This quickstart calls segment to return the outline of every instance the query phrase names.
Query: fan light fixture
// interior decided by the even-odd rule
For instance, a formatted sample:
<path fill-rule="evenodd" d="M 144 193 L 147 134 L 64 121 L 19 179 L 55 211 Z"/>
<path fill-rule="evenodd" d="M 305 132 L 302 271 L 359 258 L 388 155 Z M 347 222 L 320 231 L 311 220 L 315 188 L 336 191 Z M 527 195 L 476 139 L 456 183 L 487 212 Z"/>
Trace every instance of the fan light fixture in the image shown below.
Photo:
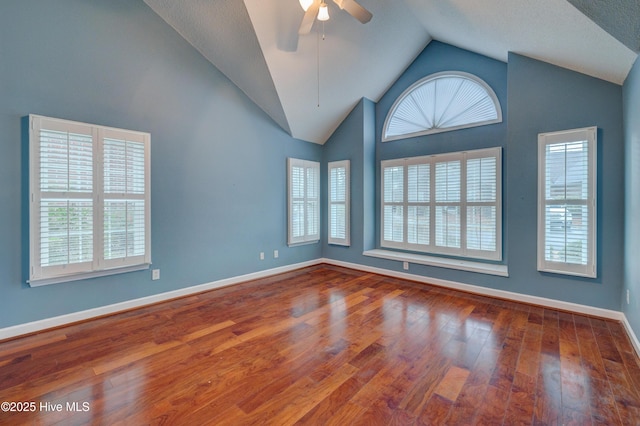
<path fill-rule="evenodd" d="M 323 2 L 320 6 L 319 9 L 317 19 L 320 21 L 325 21 L 329 20 L 330 16 L 329 18 L 328 8 L 327 4 Z"/>
<path fill-rule="evenodd" d="M 306 12 L 312 4 L 313 4 L 314 0 L 299 0 L 301 6 L 304 11 Z"/>

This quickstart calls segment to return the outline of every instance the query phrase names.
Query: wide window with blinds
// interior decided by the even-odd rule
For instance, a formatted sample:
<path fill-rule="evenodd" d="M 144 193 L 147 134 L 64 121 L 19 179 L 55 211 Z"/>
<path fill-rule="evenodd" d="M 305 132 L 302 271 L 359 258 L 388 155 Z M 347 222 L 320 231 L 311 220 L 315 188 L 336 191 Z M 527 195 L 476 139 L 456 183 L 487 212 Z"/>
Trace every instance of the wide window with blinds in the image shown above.
<path fill-rule="evenodd" d="M 542 134 L 538 136 L 539 155 L 538 212 L 538 270 L 579 276 L 596 277 L 596 153 L 597 127 L 591 127 L 580 129 Z"/>
<path fill-rule="evenodd" d="M 500 260 L 502 256 L 501 155 L 500 147 L 478 150 L 382 161 L 382 172 L 381 247 L 491 260 Z"/>
<path fill-rule="evenodd" d="M 288 158 L 288 246 L 316 242 L 320 240 L 320 196 L 319 192 L 320 182 L 320 164 L 317 162 L 298 159 Z"/>
<path fill-rule="evenodd" d="M 73 280 L 146 268 L 150 263 L 150 195 L 149 166 L 150 134 L 38 116 L 30 115 L 29 157 L 30 179 L 30 262 L 29 284 L 33 286 Z"/>
<path fill-rule="evenodd" d="M 328 243 L 330 244 L 350 246 L 350 161 L 348 160 L 328 162 Z"/>

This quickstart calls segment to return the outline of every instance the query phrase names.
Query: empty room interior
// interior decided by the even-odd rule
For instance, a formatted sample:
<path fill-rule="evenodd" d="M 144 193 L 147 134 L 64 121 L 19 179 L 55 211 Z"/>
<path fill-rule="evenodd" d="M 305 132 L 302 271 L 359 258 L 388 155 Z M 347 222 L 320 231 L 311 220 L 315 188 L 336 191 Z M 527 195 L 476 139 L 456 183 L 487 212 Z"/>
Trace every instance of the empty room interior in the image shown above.
<path fill-rule="evenodd" d="M 640 3 L 636 0 L 526 0 L 468 2 L 459 0 L 19 0 L 0 3 L 0 424 L 405 424 L 640 425 L 640 50 Z"/>

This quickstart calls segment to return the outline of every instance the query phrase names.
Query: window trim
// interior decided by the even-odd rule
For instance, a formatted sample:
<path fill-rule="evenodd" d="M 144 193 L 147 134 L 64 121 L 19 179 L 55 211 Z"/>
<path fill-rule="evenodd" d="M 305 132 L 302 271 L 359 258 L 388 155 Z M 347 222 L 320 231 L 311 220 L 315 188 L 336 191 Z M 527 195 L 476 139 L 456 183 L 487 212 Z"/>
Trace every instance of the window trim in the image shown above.
<path fill-rule="evenodd" d="M 287 242 L 288 246 L 293 246 L 317 243 L 320 239 L 320 163 L 315 161 L 305 160 L 293 158 L 287 158 L 287 202 L 288 206 L 287 229 L 288 229 Z M 304 235 L 296 238 L 293 234 L 293 210 L 292 171 L 293 167 L 303 167 L 305 171 L 304 194 L 303 198 L 304 206 Z M 307 207 L 310 200 L 316 201 L 316 205 L 314 212 L 317 219 L 317 232 L 313 234 L 308 234 L 308 216 Z M 316 194 L 310 197 L 307 192 L 306 170 L 313 170 L 317 184 L 315 188 Z"/>
<path fill-rule="evenodd" d="M 537 267 L 538 271 L 591 278 L 597 278 L 597 126 L 554 132 L 542 133 L 538 134 L 538 197 L 537 238 Z M 547 145 L 558 143 L 568 143 L 586 140 L 588 148 L 588 189 L 587 200 L 583 204 L 589 208 L 587 241 L 589 245 L 587 253 L 587 265 L 572 264 L 564 262 L 557 262 L 545 260 L 545 236 L 546 206 L 547 202 L 545 192 L 546 188 L 545 183 L 546 158 L 545 151 Z"/>
<path fill-rule="evenodd" d="M 502 261 L 502 147 L 489 148 L 415 157 L 385 160 L 381 161 L 380 210 L 380 248 L 385 249 L 391 249 L 430 254 L 450 256 L 488 261 Z M 413 244 L 405 241 L 401 242 L 388 241 L 384 239 L 384 206 L 390 204 L 401 204 L 405 207 L 409 205 L 406 195 L 407 179 L 403 179 L 404 191 L 404 200 L 400 203 L 384 203 L 384 167 L 404 166 L 403 172 L 406 177 L 407 171 L 406 167 L 414 164 L 430 164 L 430 193 L 429 202 L 424 203 L 430 208 L 429 220 L 430 231 L 429 244 Z M 495 203 L 496 211 L 496 251 L 475 250 L 466 248 L 466 213 L 468 205 L 476 205 L 476 202 L 467 202 L 466 185 L 466 163 L 468 159 L 496 157 L 496 199 Z M 461 199 L 457 203 L 460 207 L 460 232 L 461 248 L 454 248 L 437 246 L 435 242 L 435 212 L 437 204 L 444 204 L 435 200 L 435 163 L 460 160 L 461 164 Z M 403 241 L 407 234 L 405 222 L 403 226 Z"/>
<path fill-rule="evenodd" d="M 328 244 L 346 246 L 350 246 L 350 165 L 350 160 L 328 162 L 328 187 L 327 198 L 328 212 L 327 210 L 328 217 L 327 221 L 328 225 L 327 230 L 327 234 Z M 331 206 L 342 204 L 345 206 L 345 238 L 331 237 L 332 221 Z M 332 169 L 343 168 L 345 169 L 345 202 L 334 201 L 331 199 L 332 189 L 332 182 L 331 175 Z"/>
<path fill-rule="evenodd" d="M 404 91 L 398 97 L 390 108 L 383 125 L 381 142 L 387 142 L 402 139 L 406 139 L 426 135 L 494 124 L 503 122 L 502 111 L 500 102 L 495 92 L 484 80 L 473 74 L 460 71 L 444 71 L 429 75 L 415 82 Z M 429 129 L 403 134 L 387 136 L 388 127 L 396 112 L 399 106 L 413 91 L 430 82 L 445 77 L 455 77 L 470 80 L 482 87 L 493 102 L 497 116 L 493 119 L 442 128 L 438 127 L 433 127 Z"/>
<path fill-rule="evenodd" d="M 151 225 L 150 158 L 150 133 L 127 130 L 43 116 L 31 114 L 29 118 L 29 270 L 27 282 L 32 287 L 129 272 L 137 270 L 148 269 L 151 263 Z M 40 249 L 40 203 L 44 196 L 52 191 L 42 191 L 39 185 L 40 151 L 40 133 L 42 129 L 70 132 L 81 129 L 86 134 L 92 134 L 92 191 L 83 193 L 87 195 L 81 198 L 91 199 L 93 207 L 92 260 L 82 263 L 45 266 L 41 266 Z M 130 136 L 132 141 L 136 141 L 144 144 L 144 194 L 140 198 L 145 202 L 144 213 L 144 245 L 145 251 L 143 255 L 126 257 L 108 261 L 104 259 L 104 225 L 103 220 L 105 195 L 103 183 L 104 163 L 103 139 L 113 134 Z M 70 190 L 68 194 L 75 194 Z"/>

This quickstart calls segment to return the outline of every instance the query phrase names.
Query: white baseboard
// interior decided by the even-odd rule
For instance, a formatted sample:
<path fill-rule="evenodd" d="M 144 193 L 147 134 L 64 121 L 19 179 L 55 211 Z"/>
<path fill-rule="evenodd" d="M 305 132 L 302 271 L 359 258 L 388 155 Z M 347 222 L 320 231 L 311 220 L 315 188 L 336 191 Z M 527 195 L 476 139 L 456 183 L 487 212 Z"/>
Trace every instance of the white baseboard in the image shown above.
<path fill-rule="evenodd" d="M 405 279 L 481 295 L 520 302 L 587 315 L 615 320 L 621 322 L 639 358 L 640 356 L 640 342 L 623 312 L 605 309 L 552 299 L 478 286 L 446 280 L 390 270 L 326 258 L 322 258 L 321 263 L 329 264 L 372 273 Z"/>
<path fill-rule="evenodd" d="M 247 281 L 263 278 L 322 263 L 322 259 L 315 260 L 289 265 L 220 280 L 153 295 L 90 309 L 54 317 L 8 327 L 0 329 L 0 341 L 11 338 L 86 320 L 145 306 L 206 291 L 236 284 Z"/>
<path fill-rule="evenodd" d="M 420 282 L 481 295 L 520 302 L 592 316 L 620 321 L 623 325 L 639 358 L 640 356 L 640 343 L 623 312 L 605 309 L 552 299 L 484 287 L 412 274 L 331 259 L 323 258 L 322 263 L 368 272 Z"/>
<path fill-rule="evenodd" d="M 626 317 L 627 316 L 623 314 L 623 316 L 622 323 L 631 341 L 631 342 L 635 349 L 638 356 L 639 358 L 640 356 L 640 341 L 636 335 L 631 327 L 631 326 Z"/>
<path fill-rule="evenodd" d="M 322 263 L 414 281 L 486 296 L 526 303 L 583 314 L 620 321 L 623 325 L 639 357 L 640 355 L 640 343 L 623 312 L 605 309 L 551 299 L 473 285 L 396 271 L 326 258 L 320 258 L 313 260 L 275 268 L 220 280 L 149 296 L 100 307 L 8 327 L 0 329 L 0 341 L 7 339 L 98 317 L 116 313 L 198 293 L 237 284 L 243 282 L 267 277 Z"/>
<path fill-rule="evenodd" d="M 479 286 L 402 272 L 394 271 L 386 269 L 330 259 L 322 259 L 323 263 L 346 267 L 352 269 L 400 278 L 467 292 L 482 295 L 542 306 L 557 309 L 610 319 L 621 320 L 624 315 L 622 312 L 605 309 L 540 297 Z"/>

